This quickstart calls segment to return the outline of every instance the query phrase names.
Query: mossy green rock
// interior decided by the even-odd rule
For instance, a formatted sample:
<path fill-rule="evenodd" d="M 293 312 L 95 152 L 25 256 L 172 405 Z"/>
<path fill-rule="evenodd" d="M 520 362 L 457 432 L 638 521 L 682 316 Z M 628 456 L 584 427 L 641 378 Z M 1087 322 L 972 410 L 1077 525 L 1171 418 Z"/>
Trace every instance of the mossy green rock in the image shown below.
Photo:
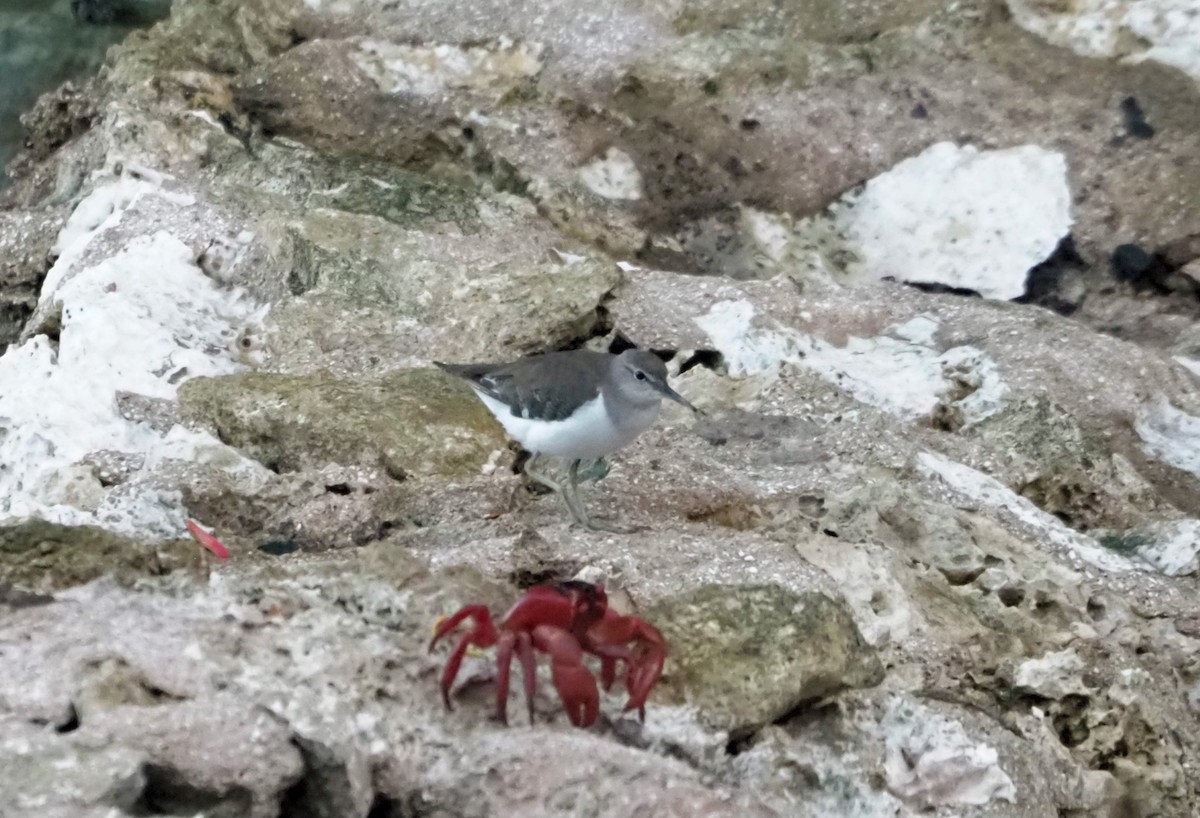
<path fill-rule="evenodd" d="M 174 540 L 162 543 L 147 543 L 93 526 L 69 526 L 33 518 L 0 527 L 0 585 L 10 584 L 47 592 L 85 583 L 110 573 L 123 582 L 141 577 L 165 574 L 176 569 L 198 564 L 201 558 L 199 546 L 189 540 Z"/>
<path fill-rule="evenodd" d="M 492 452 L 507 445 L 503 430 L 464 383 L 433 369 L 394 371 L 377 378 L 339 378 L 325 371 L 303 376 L 250 372 L 215 378 L 197 378 L 180 389 L 180 407 L 185 416 L 212 425 L 221 439 L 275 470 L 283 472 L 323 467 L 328 464 L 380 466 L 398 480 L 409 474 L 453 476 L 477 474 Z"/>
<path fill-rule="evenodd" d="M 864 641 L 844 603 L 815 592 L 799 595 L 775 585 L 731 586 L 705 585 L 695 591 L 661 601 L 646 617 L 663 631 L 669 646 L 669 660 L 662 687 L 674 699 L 697 706 L 703 719 L 715 727 L 744 735 L 787 714 L 803 703 L 847 688 L 876 685 L 883 677 L 882 667 L 872 648 Z"/>

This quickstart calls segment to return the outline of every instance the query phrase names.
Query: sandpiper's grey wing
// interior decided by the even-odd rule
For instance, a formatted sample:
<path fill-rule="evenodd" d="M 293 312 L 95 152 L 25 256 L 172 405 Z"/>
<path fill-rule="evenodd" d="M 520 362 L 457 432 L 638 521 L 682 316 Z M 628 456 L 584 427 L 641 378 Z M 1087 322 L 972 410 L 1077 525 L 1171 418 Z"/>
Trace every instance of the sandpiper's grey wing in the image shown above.
<path fill-rule="evenodd" d="M 588 351 L 569 351 L 528 357 L 509 364 L 435 364 L 448 373 L 464 378 L 484 394 L 509 406 L 514 416 L 552 421 L 566 419 L 583 403 L 596 397 L 609 365 L 609 355 Z"/>
<path fill-rule="evenodd" d="M 607 375 L 612 356 L 605 353 L 578 350 L 550 354 L 524 359 L 514 364 L 513 385 L 516 401 L 512 404 L 514 413 L 522 417 L 554 421 L 567 419 L 582 405 L 596 398 Z"/>

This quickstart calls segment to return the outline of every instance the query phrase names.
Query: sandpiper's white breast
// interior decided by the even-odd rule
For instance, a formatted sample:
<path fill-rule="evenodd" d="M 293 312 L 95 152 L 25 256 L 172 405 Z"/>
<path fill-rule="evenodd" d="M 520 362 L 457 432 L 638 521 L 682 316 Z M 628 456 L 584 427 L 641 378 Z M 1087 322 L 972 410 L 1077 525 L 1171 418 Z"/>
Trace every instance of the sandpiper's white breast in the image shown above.
<path fill-rule="evenodd" d="M 602 395 L 583 404 L 570 417 L 563 420 L 546 421 L 516 416 L 507 405 L 482 393 L 477 392 L 481 400 L 502 424 L 507 432 L 530 452 L 572 459 L 586 459 L 602 457 L 627 445 L 654 422 L 659 413 L 660 403 L 656 402 L 647 407 L 628 410 L 623 413 L 620 427 L 613 422 Z"/>

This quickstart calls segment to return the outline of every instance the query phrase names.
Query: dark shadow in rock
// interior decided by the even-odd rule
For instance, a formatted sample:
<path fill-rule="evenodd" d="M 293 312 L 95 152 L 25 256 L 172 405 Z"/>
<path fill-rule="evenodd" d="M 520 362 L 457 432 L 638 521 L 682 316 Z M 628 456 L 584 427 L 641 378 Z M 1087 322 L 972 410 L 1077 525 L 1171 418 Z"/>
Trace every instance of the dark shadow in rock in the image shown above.
<path fill-rule="evenodd" d="M 22 608 L 38 606 L 49 604 L 56 600 L 52 595 L 28 591 L 24 590 L 6 582 L 0 582 L 0 604 L 12 608 Z"/>
<path fill-rule="evenodd" d="M 1110 268 L 1113 276 L 1118 280 L 1129 284 L 1138 292 L 1152 291 L 1160 295 L 1166 295 L 1171 291 L 1164 281 L 1172 270 L 1158 254 L 1151 254 L 1137 244 L 1128 243 L 1117 246 L 1110 257 Z"/>
<path fill-rule="evenodd" d="M 390 797 L 377 793 L 365 818 L 411 818 L 422 813 L 406 806 L 402 800 Z"/>
<path fill-rule="evenodd" d="M 298 749 L 305 764 L 305 770 L 299 781 L 285 792 L 280 805 L 280 815 L 289 818 L 338 818 L 342 816 L 358 814 L 355 802 L 354 787 L 347 764 L 347 759 L 340 758 L 332 748 L 320 742 L 295 735 L 291 743 Z"/>
<path fill-rule="evenodd" d="M 982 298 L 981 294 L 969 288 L 951 286 L 938 282 L 904 281 L 900 283 L 925 293 L 934 294 L 947 294 L 963 297 Z M 881 280 L 890 281 L 896 281 L 895 277 L 887 276 Z"/>
<path fill-rule="evenodd" d="M 1055 730 L 1064 746 L 1070 748 L 1075 747 L 1086 741 L 1090 734 L 1088 723 L 1090 698 L 1079 694 L 1070 694 L 1065 696 L 1051 708 L 1053 712 L 1052 720 Z"/>
<path fill-rule="evenodd" d="M 300 546 L 292 540 L 272 540 L 262 545 L 258 546 L 258 550 L 266 554 L 273 556 L 282 556 L 293 553 L 300 550 Z"/>
<path fill-rule="evenodd" d="M 724 365 L 723 355 L 718 350 L 698 349 L 693 352 L 692 356 L 682 363 L 680 367 L 680 375 L 692 369 L 701 366 L 714 371 L 719 371 Z"/>
<path fill-rule="evenodd" d="M 1013 607 L 1021 605 L 1024 602 L 1026 594 L 1023 588 L 1012 586 L 1000 588 L 997 592 L 997 596 L 1005 607 Z"/>
<path fill-rule="evenodd" d="M 73 704 L 68 707 L 67 716 L 65 720 L 55 725 L 55 732 L 62 734 L 71 733 L 78 729 L 81 725 L 78 713 L 76 708 Z"/>
<path fill-rule="evenodd" d="M 587 323 L 588 329 L 584 332 L 551 348 L 537 351 L 531 354 L 543 354 L 556 351 L 572 351 L 584 348 L 593 339 L 605 337 L 614 330 L 615 322 L 609 310 L 602 305 L 598 305 L 594 312 L 594 319 Z M 639 346 L 618 331 L 610 345 L 609 351 L 617 354 L 625 349 L 638 347 Z M 611 348 L 614 344 L 620 347 L 616 352 Z"/>
<path fill-rule="evenodd" d="M 735 756 L 739 755 L 752 747 L 757 737 L 758 731 L 740 732 L 731 733 L 725 747 L 726 754 L 730 756 Z"/>
<path fill-rule="evenodd" d="M 202 812 L 207 818 L 238 818 L 250 814 L 253 800 L 251 791 L 241 787 L 233 787 L 227 791 L 219 792 L 198 787 L 187 780 L 186 776 L 174 767 L 152 763 L 144 767 L 146 786 L 132 813 L 136 815 L 149 816 L 153 815 L 192 816 Z"/>
<path fill-rule="evenodd" d="M 971 584 L 982 574 L 985 569 L 981 563 L 965 565 L 955 565 L 952 557 L 949 565 L 936 566 L 949 585 L 955 587 Z M 958 555 L 961 559 L 964 555 Z"/>
<path fill-rule="evenodd" d="M 620 354 L 626 350 L 639 348 L 637 344 L 622 332 L 618 330 L 614 333 L 613 337 L 608 346 L 608 352 L 611 354 Z"/>
<path fill-rule="evenodd" d="M 1123 115 L 1126 132 L 1130 137 L 1143 140 L 1152 138 L 1156 133 L 1155 128 L 1146 121 L 1144 113 L 1136 97 L 1129 96 L 1124 98 L 1120 104 L 1121 111 Z"/>
<path fill-rule="evenodd" d="M 511 556 L 511 570 L 507 578 L 516 588 L 524 590 L 543 583 L 564 581 L 577 574 L 582 566 L 578 562 L 561 558 L 556 548 L 552 545 L 534 529 L 525 529 L 513 544 Z"/>
<path fill-rule="evenodd" d="M 1024 294 L 1013 300 L 1018 303 L 1038 305 L 1052 310 L 1062 315 L 1071 315 L 1081 306 L 1088 290 L 1082 276 L 1088 265 L 1078 251 L 1073 235 L 1069 234 L 1063 238 L 1050 256 L 1030 270 L 1026 278 Z"/>
<path fill-rule="evenodd" d="M 836 704 L 821 697 L 817 697 L 800 702 L 792 709 L 773 721 L 772 725 L 783 727 L 789 734 L 796 735 L 804 732 L 823 720 L 839 717 L 838 708 Z M 752 730 L 732 731 L 725 747 L 726 755 L 736 756 L 752 748 L 756 743 L 763 728 L 759 727 Z M 814 786 L 818 783 L 813 781 Z"/>

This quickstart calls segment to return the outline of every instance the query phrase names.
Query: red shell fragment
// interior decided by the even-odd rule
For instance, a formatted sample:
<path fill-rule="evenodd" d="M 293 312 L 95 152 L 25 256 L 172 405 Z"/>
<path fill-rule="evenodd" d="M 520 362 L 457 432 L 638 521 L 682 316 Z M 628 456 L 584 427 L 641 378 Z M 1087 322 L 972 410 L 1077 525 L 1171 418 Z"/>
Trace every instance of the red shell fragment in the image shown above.
<path fill-rule="evenodd" d="M 186 525 L 189 532 L 205 549 L 209 551 L 219 559 L 229 559 L 229 553 L 226 547 L 214 536 L 200 527 L 198 523 L 192 519 L 188 519 Z"/>

